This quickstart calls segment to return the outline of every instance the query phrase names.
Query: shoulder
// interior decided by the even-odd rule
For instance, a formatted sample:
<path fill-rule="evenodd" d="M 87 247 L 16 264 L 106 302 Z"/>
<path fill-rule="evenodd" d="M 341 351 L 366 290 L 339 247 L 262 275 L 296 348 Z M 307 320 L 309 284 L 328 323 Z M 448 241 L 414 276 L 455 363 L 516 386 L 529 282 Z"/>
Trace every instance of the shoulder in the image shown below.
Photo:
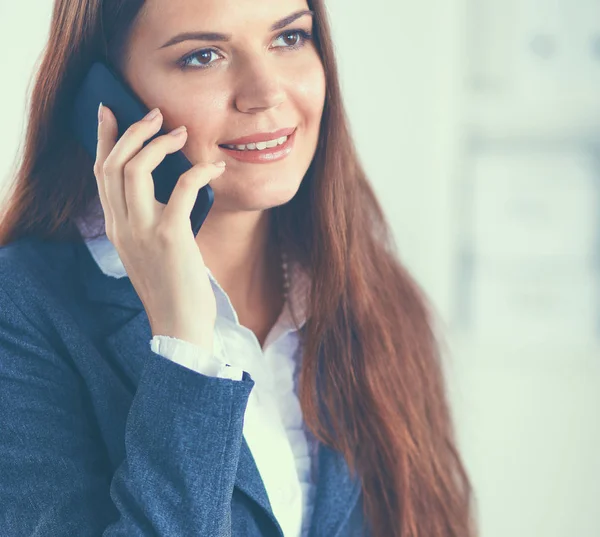
<path fill-rule="evenodd" d="M 67 260 L 74 257 L 76 243 L 67 241 L 60 242 L 43 240 L 35 237 L 24 237 L 6 245 L 0 246 L 0 270 L 4 270 L 8 268 L 35 266 L 42 264 L 54 267 L 69 261 Z"/>
<path fill-rule="evenodd" d="M 46 241 L 32 237 L 26 237 L 0 247 L 0 307 L 9 307 L 9 301 L 24 311 L 31 310 L 34 304 L 53 303 L 52 298 L 64 295 L 66 291 L 73 289 L 73 283 L 76 279 L 77 274 L 76 253 L 77 244 L 70 242 L 62 242 Z"/>

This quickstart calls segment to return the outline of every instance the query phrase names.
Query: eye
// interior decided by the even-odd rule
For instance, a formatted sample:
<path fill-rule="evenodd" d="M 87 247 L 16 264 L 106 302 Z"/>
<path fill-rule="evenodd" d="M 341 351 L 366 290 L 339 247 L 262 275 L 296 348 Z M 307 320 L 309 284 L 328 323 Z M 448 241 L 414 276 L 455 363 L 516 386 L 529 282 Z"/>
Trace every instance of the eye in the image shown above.
<path fill-rule="evenodd" d="M 215 49 L 203 49 L 190 53 L 177 62 L 181 69 L 205 69 L 213 66 L 217 62 L 213 61 L 222 57 Z M 281 43 L 273 46 L 274 48 L 293 49 L 299 49 L 312 39 L 312 34 L 302 29 L 297 29 L 293 30 L 288 30 L 278 35 L 275 41 Z"/>
<path fill-rule="evenodd" d="M 213 59 L 221 56 L 213 49 L 203 49 L 187 55 L 178 62 L 181 68 L 190 68 L 201 69 L 211 67 L 214 62 Z M 199 60 L 195 65 L 191 64 L 193 59 L 197 59 Z"/>
<path fill-rule="evenodd" d="M 298 49 L 305 45 L 312 37 L 310 33 L 304 30 L 300 29 L 295 29 L 286 31 L 281 34 L 276 38 L 275 42 L 279 41 L 281 44 L 274 47 L 275 48 L 283 48 Z"/>

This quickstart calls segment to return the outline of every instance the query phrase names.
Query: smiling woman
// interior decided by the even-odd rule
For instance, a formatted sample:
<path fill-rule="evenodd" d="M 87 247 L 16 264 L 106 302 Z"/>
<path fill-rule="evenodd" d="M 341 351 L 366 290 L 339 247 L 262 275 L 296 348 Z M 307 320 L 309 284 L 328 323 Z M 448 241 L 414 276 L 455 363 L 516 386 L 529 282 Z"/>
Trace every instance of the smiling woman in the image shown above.
<path fill-rule="evenodd" d="M 6 537 L 28 535 L 315 537 L 474 537 L 471 486 L 457 450 L 428 300 L 398 259 L 387 222 L 357 156 L 345 116 L 324 0 L 56 0 L 49 39 L 32 94 L 24 155 L 0 221 L 0 443 L 0 526 Z M 100 106 L 96 162 L 78 145 L 66 121 L 79 86 L 93 62 L 106 62 L 153 112 L 118 136 L 118 121 L 109 106 Z M 154 198 L 152 172 L 167 154 L 182 150 L 193 166 L 180 177 L 166 206 Z M 189 214 L 199 188 L 211 181 L 215 201 L 197 237 L 189 230 Z M 161 127 L 171 131 L 148 142 Z"/>

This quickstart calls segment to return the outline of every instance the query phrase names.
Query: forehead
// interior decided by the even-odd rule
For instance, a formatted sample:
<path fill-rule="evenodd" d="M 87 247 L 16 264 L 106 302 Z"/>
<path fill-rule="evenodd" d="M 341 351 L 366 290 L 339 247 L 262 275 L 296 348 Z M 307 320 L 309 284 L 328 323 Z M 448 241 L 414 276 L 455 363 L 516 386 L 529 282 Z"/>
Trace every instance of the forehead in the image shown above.
<path fill-rule="evenodd" d="M 177 32 L 186 31 L 208 31 L 232 33 L 237 31 L 268 30 L 273 23 L 297 11 L 308 9 L 307 0 L 146 0 L 138 19 L 137 29 L 141 32 L 152 35 L 153 40 L 163 40 Z"/>

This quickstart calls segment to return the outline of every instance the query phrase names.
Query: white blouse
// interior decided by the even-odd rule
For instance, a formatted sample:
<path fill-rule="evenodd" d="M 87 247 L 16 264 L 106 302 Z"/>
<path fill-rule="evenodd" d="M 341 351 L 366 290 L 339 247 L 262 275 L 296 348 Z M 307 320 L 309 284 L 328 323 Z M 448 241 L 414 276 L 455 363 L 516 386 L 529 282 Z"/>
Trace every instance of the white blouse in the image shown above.
<path fill-rule="evenodd" d="M 154 336 L 150 342 L 152 351 L 200 373 L 211 376 L 241 380 L 243 371 L 247 371 L 255 382 L 249 398 L 244 419 L 243 434 L 254 458 L 267 492 L 274 514 L 286 537 L 307 537 L 313 509 L 316 479 L 316 441 L 305 426 L 297 394 L 297 376 L 301 353 L 298 330 L 292 319 L 290 308 L 292 308 L 301 327 L 305 324 L 305 300 L 308 291 L 309 279 L 296 263 L 289 261 L 290 287 L 287 301 L 281 314 L 269 333 L 262 349 L 253 331 L 239 323 L 237 314 L 228 296 L 207 267 L 207 272 L 216 297 L 217 315 L 215 325 L 213 354 L 194 344 L 165 336 Z M 91 254 L 104 274 L 117 278 L 128 276 L 115 248 L 106 236 L 95 239 L 87 239 L 88 228 L 85 221 L 79 221 L 78 225 Z"/>

